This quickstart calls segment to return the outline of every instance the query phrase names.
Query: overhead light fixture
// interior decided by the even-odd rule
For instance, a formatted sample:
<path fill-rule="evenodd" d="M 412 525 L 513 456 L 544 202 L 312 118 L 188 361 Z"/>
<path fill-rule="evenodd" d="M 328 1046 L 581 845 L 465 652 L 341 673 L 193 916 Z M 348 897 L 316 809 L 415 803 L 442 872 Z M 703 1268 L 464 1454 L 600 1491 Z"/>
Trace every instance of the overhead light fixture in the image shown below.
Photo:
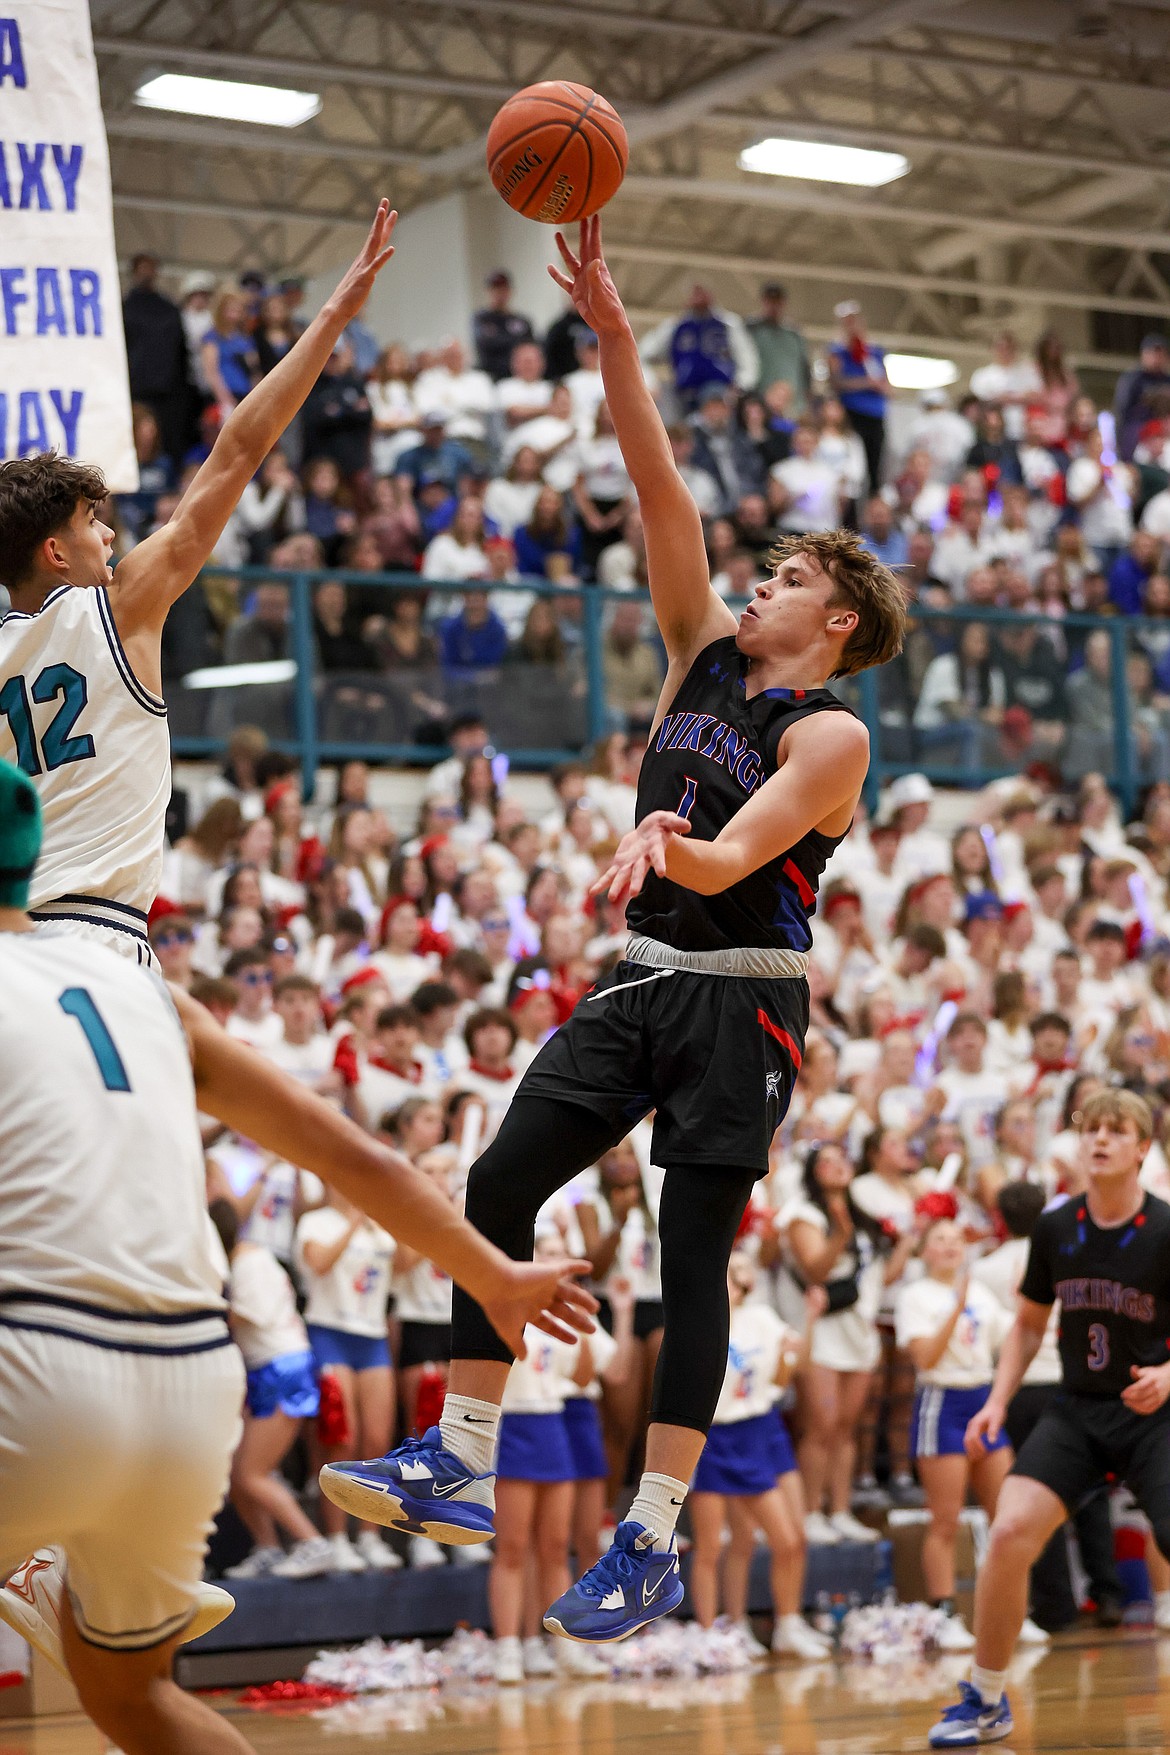
<path fill-rule="evenodd" d="M 908 159 L 898 153 L 798 139 L 768 137 L 745 149 L 738 157 L 739 168 L 755 173 L 878 188 L 904 175 L 911 168 Z"/>
<path fill-rule="evenodd" d="M 943 388 L 956 382 L 960 375 L 958 365 L 953 360 L 915 354 L 885 353 L 884 362 L 887 379 L 894 389 L 919 390 Z"/>
<path fill-rule="evenodd" d="M 321 111 L 320 94 L 268 86 L 182 74 L 162 74 L 145 81 L 135 93 L 135 102 L 146 107 L 226 120 L 242 121 L 286 128 L 296 127 Z"/>

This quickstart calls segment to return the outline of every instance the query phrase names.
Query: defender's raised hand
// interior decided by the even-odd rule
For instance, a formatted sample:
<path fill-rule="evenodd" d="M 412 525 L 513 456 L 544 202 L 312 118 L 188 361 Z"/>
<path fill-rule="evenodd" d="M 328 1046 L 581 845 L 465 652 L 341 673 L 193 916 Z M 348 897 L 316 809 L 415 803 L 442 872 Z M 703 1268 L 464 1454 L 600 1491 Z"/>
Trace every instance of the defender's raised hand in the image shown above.
<path fill-rule="evenodd" d="M 359 313 L 368 298 L 377 275 L 394 254 L 394 247 L 390 242 L 398 217 L 397 210 L 391 210 L 388 199 L 383 198 L 379 205 L 364 246 L 332 295 L 329 303 L 349 321 Z"/>
<path fill-rule="evenodd" d="M 526 1357 L 523 1330 L 528 1323 L 553 1337 L 570 1343 L 595 1328 L 592 1318 L 599 1306 L 595 1297 L 577 1282 L 592 1271 L 587 1260 L 562 1259 L 511 1264 L 500 1293 L 482 1299 L 482 1308 L 502 1338 L 518 1358 Z"/>
<path fill-rule="evenodd" d="M 565 266 L 566 273 L 550 263 L 548 272 L 554 280 L 569 296 L 579 314 L 597 334 L 618 332 L 629 329 L 628 319 L 602 254 L 600 216 L 596 215 L 580 222 L 579 254 L 574 256 L 561 232 L 556 232 L 556 242 Z"/>

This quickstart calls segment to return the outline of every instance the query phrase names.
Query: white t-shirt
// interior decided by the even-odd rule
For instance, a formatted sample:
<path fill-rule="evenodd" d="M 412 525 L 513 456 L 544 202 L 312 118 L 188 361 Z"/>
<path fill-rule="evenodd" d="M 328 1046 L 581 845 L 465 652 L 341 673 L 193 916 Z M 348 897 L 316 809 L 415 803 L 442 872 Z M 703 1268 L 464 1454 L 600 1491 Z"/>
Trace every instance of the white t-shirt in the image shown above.
<path fill-rule="evenodd" d="M 932 1369 L 918 1372 L 918 1383 L 950 1388 L 971 1388 L 990 1383 L 994 1375 L 995 1355 L 1013 1320 L 990 1288 L 973 1279 L 969 1283 L 964 1306 L 943 1355 Z M 912 1340 L 936 1336 L 956 1306 L 954 1288 L 926 1276 L 901 1287 L 895 1304 L 895 1325 L 897 1345 L 904 1349 Z"/>
<path fill-rule="evenodd" d="M 731 1424 L 764 1414 L 775 1404 L 779 1394 L 776 1379 L 782 1359 L 799 1349 L 800 1337 L 770 1306 L 758 1303 L 745 1303 L 732 1310 L 727 1368 L 714 1417 L 716 1425 Z"/>
<path fill-rule="evenodd" d="M 442 1325 L 450 1322 L 452 1305 L 452 1283 L 449 1275 L 434 1263 L 424 1258 L 403 1273 L 394 1275 L 392 1286 L 395 1297 L 395 1313 L 401 1321 Z"/>
<path fill-rule="evenodd" d="M 810 1361 L 838 1371 L 867 1371 L 874 1368 L 881 1353 L 876 1323 L 883 1290 L 884 1272 L 867 1236 L 857 1234 L 852 1247 L 844 1251 L 827 1275 L 827 1284 L 852 1277 L 856 1271 L 859 1290 L 858 1301 L 844 1309 L 823 1315 L 813 1328 Z M 828 1215 L 802 1195 L 782 1207 L 778 1220 L 782 1231 L 799 1222 L 809 1223 L 823 1236 L 829 1235 Z"/>
<path fill-rule="evenodd" d="M 989 1255 L 978 1260 L 972 1267 L 972 1278 L 988 1288 L 999 1301 L 1010 1318 L 1014 1320 L 1017 1307 L 1016 1295 L 1026 1268 L 1030 1247 L 1027 1238 L 1011 1238 Z M 1060 1315 L 1058 1302 L 1053 1307 L 1040 1347 L 1021 1380 L 1023 1385 L 1060 1383 L 1063 1379 L 1058 1340 Z"/>
<path fill-rule="evenodd" d="M 637 1206 L 626 1216 L 614 1261 L 606 1275 L 597 1283 L 603 1291 L 612 1276 L 623 1278 L 629 1282 L 636 1301 L 657 1301 L 662 1297 L 659 1258 L 659 1241 L 653 1215 L 648 1219 L 643 1207 Z M 608 1230 L 614 1222 L 604 1197 L 600 1192 L 593 1200 L 602 1231 Z"/>
<path fill-rule="evenodd" d="M 836 527 L 839 522 L 839 504 L 840 482 L 838 473 L 831 465 L 814 457 L 806 459 L 798 456 L 792 456 L 773 465 L 770 474 L 785 490 L 789 498 L 781 517 L 783 527 L 800 532 L 813 531 Z"/>
<path fill-rule="evenodd" d="M 283 1037 L 264 1048 L 265 1056 L 296 1081 L 314 1085 L 322 1079 L 332 1070 L 336 1047 L 323 1030 L 318 1032 L 305 1044 L 292 1044 Z"/>
<path fill-rule="evenodd" d="M 406 1078 L 384 1067 L 374 1066 L 367 1062 L 360 1064 L 357 1088 L 358 1094 L 365 1107 L 370 1126 L 376 1129 L 384 1116 L 397 1110 L 411 1097 L 435 1098 L 440 1093 L 437 1084 L 426 1076 L 420 1064 L 418 1078 Z"/>
<path fill-rule="evenodd" d="M 955 1067 L 946 1067 L 937 1075 L 936 1083 L 947 1099 L 942 1119 L 959 1124 L 972 1166 L 981 1166 L 994 1155 L 994 1121 L 1008 1094 L 1004 1078 L 987 1071 L 968 1074 Z"/>
<path fill-rule="evenodd" d="M 279 1014 L 270 1009 L 258 1020 L 248 1019 L 238 1012 L 231 1013 L 228 1018 L 226 1028 L 229 1035 L 259 1050 L 267 1052 L 283 1041 L 283 1024 Z"/>
<path fill-rule="evenodd" d="M 241 1231 L 241 1240 L 263 1247 L 283 1262 L 291 1261 L 293 1253 L 295 1222 L 294 1213 L 300 1178 L 305 1178 L 304 1189 L 307 1200 L 320 1200 L 324 1188 L 317 1177 L 280 1160 L 264 1171 L 257 1199 Z"/>
<path fill-rule="evenodd" d="M 983 402 L 999 405 L 1005 397 L 1026 399 L 1041 396 L 1044 386 L 1035 362 L 1025 358 L 1019 358 L 1007 364 L 992 360 L 971 374 L 970 391 Z M 1025 411 L 1022 401 L 1004 404 L 1002 409 L 1005 433 L 1008 438 L 1018 440 L 1023 436 Z"/>
<path fill-rule="evenodd" d="M 391 1266 L 396 1246 L 393 1238 L 370 1220 L 363 1220 L 331 1270 L 323 1276 L 313 1272 L 304 1259 L 305 1244 L 335 1245 L 349 1228 L 349 1222 L 337 1209 L 325 1207 L 304 1215 L 297 1228 L 295 1254 L 297 1267 L 308 1296 L 305 1322 L 375 1339 L 386 1334 L 386 1309 L 390 1286 Z"/>
<path fill-rule="evenodd" d="M 248 1241 L 238 1245 L 232 1258 L 229 1291 L 232 1333 L 243 1354 L 246 1367 L 251 1371 L 282 1357 L 309 1350 L 309 1343 L 304 1324 L 298 1313 L 293 1287 L 283 1267 L 269 1250 Z"/>

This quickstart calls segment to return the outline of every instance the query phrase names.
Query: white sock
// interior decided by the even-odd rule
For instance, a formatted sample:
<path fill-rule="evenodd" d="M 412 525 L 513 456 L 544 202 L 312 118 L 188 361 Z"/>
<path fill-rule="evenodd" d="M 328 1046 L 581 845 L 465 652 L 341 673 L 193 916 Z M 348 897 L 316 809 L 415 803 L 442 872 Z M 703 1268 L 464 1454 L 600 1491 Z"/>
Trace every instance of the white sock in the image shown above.
<path fill-rule="evenodd" d="M 623 1521 L 638 1522 L 655 1533 L 655 1549 L 662 1550 L 669 1548 L 679 1513 L 688 1491 L 688 1484 L 666 1475 L 643 1472 L 637 1495 Z"/>
<path fill-rule="evenodd" d="M 1155 1611 L 1170 1611 L 1170 1590 L 1155 1593 L 1154 1600 L 1154 1605 Z"/>
<path fill-rule="evenodd" d="M 998 1706 L 1003 1694 L 1008 1671 L 992 1671 L 973 1664 L 971 1672 L 971 1683 L 977 1690 L 986 1706 Z"/>
<path fill-rule="evenodd" d="M 462 1461 L 477 1475 L 490 1474 L 493 1469 L 501 1411 L 498 1405 L 472 1398 L 448 1393 L 445 1398 L 440 1424 L 443 1446 Z"/>

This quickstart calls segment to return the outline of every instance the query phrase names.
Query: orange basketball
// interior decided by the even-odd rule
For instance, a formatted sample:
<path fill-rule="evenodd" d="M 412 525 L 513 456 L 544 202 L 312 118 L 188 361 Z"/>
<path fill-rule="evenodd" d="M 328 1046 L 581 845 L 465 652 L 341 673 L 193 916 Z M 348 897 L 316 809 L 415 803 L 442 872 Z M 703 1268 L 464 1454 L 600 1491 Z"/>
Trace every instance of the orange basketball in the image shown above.
<path fill-rule="evenodd" d="M 603 97 L 581 84 L 555 80 L 536 83 L 518 92 L 503 105 L 490 126 L 487 142 L 487 163 L 494 188 L 514 210 L 529 218 L 553 225 L 568 224 L 598 212 L 618 191 L 628 164 L 628 141 L 618 113 Z"/>

